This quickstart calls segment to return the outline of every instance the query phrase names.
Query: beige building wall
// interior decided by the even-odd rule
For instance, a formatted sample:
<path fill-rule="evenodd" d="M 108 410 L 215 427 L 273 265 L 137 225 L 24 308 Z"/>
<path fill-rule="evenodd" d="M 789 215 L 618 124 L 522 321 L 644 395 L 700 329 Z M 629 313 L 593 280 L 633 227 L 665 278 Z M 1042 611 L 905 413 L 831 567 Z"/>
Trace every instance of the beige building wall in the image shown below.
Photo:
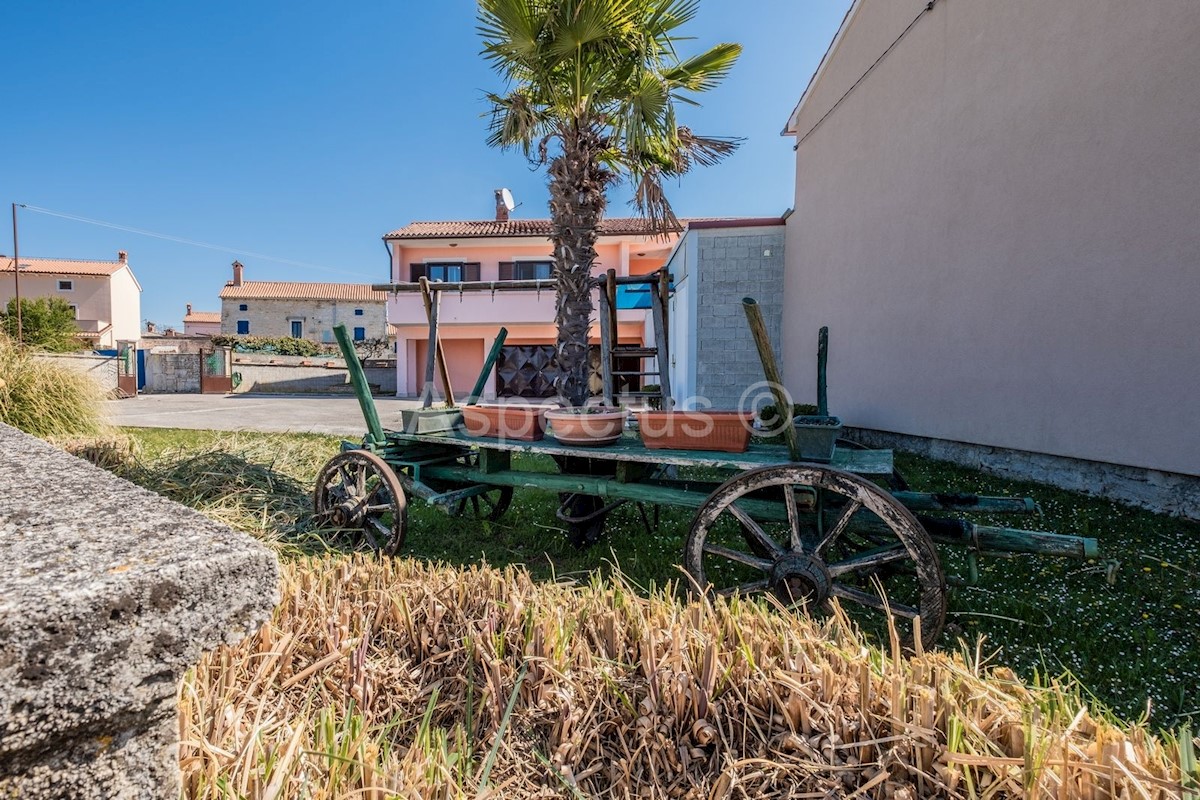
<path fill-rule="evenodd" d="M 303 338 L 318 342 L 333 342 L 332 327 L 337 324 L 344 324 L 351 335 L 355 327 L 366 327 L 366 338 L 383 338 L 387 337 L 386 304 L 382 301 L 345 301 L 226 299 L 222 301 L 221 334 L 236 335 L 238 319 L 250 321 L 250 336 L 281 337 L 291 336 L 291 320 L 301 320 L 303 327 Z M 355 316 L 355 309 L 363 309 L 363 316 Z M 239 305 L 247 305 L 247 311 L 239 311 Z"/>
<path fill-rule="evenodd" d="M 830 327 L 830 407 L 850 425 L 1196 475 L 1200 473 L 1200 64 L 1200 3 L 1190 0 L 1131 3 L 1114 0 L 940 0 L 850 94 L 846 92 L 927 4 L 910 0 L 863 0 L 793 123 L 797 136 L 795 213 L 788 219 L 784 360 L 787 381 L 800 402 L 814 398 L 817 329 Z"/>
<path fill-rule="evenodd" d="M 140 302 L 141 290 L 129 269 L 125 268 L 118 271 L 111 276 L 110 289 L 113 336 L 116 341 L 138 341 L 141 336 L 141 325 Z"/>

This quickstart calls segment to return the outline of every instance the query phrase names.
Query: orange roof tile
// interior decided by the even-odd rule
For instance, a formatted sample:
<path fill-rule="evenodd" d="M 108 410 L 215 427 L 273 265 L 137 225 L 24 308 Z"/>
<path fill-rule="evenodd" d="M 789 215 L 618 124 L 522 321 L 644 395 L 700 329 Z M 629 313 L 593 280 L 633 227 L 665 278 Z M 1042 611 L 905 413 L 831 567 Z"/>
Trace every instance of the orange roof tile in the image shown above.
<path fill-rule="evenodd" d="M 482 237 L 550 237 L 552 228 L 550 219 L 511 219 L 507 221 L 487 220 L 463 221 L 435 221 L 415 222 L 386 234 L 385 239 L 463 238 Z M 599 235 L 653 235 L 648 221 L 640 218 L 609 218 L 602 221 L 599 227 Z"/>
<path fill-rule="evenodd" d="M 271 281 L 246 281 L 238 287 L 227 281 L 219 296 L 222 300 L 243 299 L 321 300 L 340 300 L 366 302 L 386 302 L 388 293 L 373 291 L 370 284 L 295 282 Z"/>
<path fill-rule="evenodd" d="M 119 261 L 106 261 L 20 257 L 21 273 L 109 276 L 128 266 L 127 263 Z M 0 256 L 0 271 L 13 272 L 13 260 L 11 256 Z"/>
<path fill-rule="evenodd" d="M 183 319 L 184 323 L 221 323 L 221 312 L 199 311 L 194 311 L 185 315 Z"/>

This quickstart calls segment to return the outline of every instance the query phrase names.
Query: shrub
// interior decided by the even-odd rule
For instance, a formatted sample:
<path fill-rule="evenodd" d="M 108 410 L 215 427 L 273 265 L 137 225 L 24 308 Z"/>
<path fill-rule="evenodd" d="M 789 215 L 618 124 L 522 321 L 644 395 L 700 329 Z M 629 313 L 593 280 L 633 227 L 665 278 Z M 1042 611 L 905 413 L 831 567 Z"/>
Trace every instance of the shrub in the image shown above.
<path fill-rule="evenodd" d="M 107 432 L 108 426 L 103 418 L 101 401 L 107 397 L 104 388 L 91 377 L 58 364 L 43 360 L 19 348 L 7 335 L 0 333 L 0 421 L 37 437 L 60 437 L 91 436 Z"/>
<path fill-rule="evenodd" d="M 21 315 L 21 339 L 26 346 L 51 352 L 72 352 L 87 348 L 87 343 L 79 337 L 74 312 L 65 300 L 55 297 L 24 298 L 20 301 Z M 0 316 L 0 326 L 5 334 L 13 340 L 17 339 L 17 302 L 15 297 L 9 301 L 5 310 Z"/>
<path fill-rule="evenodd" d="M 239 352 L 260 352 L 294 356 L 316 356 L 323 352 L 322 346 L 309 340 L 290 337 L 272 337 L 224 335 L 212 336 L 212 343 L 218 346 L 230 347 Z"/>

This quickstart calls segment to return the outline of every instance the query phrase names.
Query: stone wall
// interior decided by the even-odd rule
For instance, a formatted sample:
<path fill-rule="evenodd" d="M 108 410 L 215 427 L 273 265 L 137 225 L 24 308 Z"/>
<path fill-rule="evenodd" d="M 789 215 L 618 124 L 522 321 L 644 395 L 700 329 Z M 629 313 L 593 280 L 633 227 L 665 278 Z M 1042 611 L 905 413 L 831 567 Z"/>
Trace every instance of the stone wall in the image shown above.
<path fill-rule="evenodd" d="M 115 392 L 117 388 L 118 360 L 116 356 L 105 356 L 90 354 L 63 354 L 37 353 L 34 358 L 89 375 L 108 391 Z"/>
<path fill-rule="evenodd" d="M 734 409 L 739 407 L 747 388 L 764 381 L 764 374 L 742 305 L 742 297 L 752 297 L 758 302 L 778 360 L 781 352 L 785 228 L 781 226 L 699 230 L 697 267 L 692 277 L 697 278 L 696 371 L 696 395 L 709 400 L 715 408 Z M 817 331 L 814 327 L 812 335 L 815 344 Z"/>
<path fill-rule="evenodd" d="M 1035 481 L 1082 493 L 1103 497 L 1158 512 L 1177 515 L 1186 519 L 1200 520 L 1200 477 L 1024 451 L 858 428 L 845 428 L 844 435 L 871 447 L 899 449 L 977 469 L 1004 478 Z"/>
<path fill-rule="evenodd" d="M 334 343 L 332 329 L 335 324 L 344 324 L 351 335 L 355 327 L 365 327 L 367 338 L 383 338 L 387 336 L 386 305 L 382 297 L 377 301 L 258 300 L 248 299 L 222 300 L 221 334 L 237 335 L 237 321 L 244 320 L 249 321 L 249 335 L 272 337 L 291 337 L 291 321 L 297 320 L 302 323 L 302 338 L 316 342 Z M 363 309 L 363 316 L 355 316 L 355 309 Z M 240 305 L 247 305 L 247 311 L 240 311 Z"/>
<path fill-rule="evenodd" d="M 204 652 L 249 636 L 268 618 L 278 598 L 278 564 L 273 551 L 246 536 L 9 427 L 0 424 L 0 559 L 0 643 L 0 797 L 179 798 L 177 692 L 182 675 Z"/>
<path fill-rule="evenodd" d="M 200 393 L 200 355 L 193 353 L 152 353 L 145 355 L 145 385 L 143 391 L 150 393 Z"/>

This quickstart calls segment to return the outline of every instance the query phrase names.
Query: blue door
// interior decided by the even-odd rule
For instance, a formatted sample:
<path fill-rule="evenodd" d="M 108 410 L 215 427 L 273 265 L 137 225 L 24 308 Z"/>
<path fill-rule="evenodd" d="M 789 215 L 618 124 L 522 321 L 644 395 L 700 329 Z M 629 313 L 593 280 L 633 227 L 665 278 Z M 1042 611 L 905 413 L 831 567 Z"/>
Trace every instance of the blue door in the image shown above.
<path fill-rule="evenodd" d="M 365 327 L 355 327 L 353 330 L 353 337 L 354 341 L 364 341 L 366 337 L 365 336 Z"/>
<path fill-rule="evenodd" d="M 291 336 L 294 338 L 302 338 L 303 334 L 302 327 L 302 322 L 298 320 L 291 321 Z"/>

